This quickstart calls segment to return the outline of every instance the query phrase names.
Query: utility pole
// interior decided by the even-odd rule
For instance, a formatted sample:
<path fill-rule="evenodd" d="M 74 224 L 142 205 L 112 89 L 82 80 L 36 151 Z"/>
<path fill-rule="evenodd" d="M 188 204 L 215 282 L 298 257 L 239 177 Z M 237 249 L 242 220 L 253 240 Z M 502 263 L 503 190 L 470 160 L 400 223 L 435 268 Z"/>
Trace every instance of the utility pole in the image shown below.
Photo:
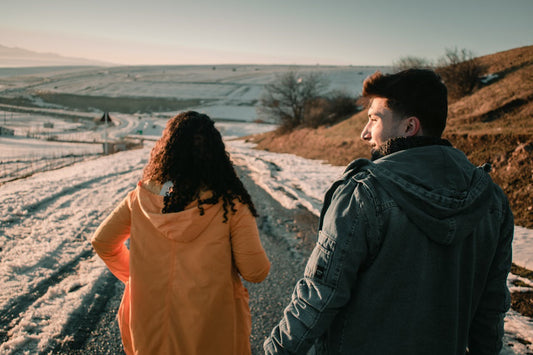
<path fill-rule="evenodd" d="M 104 155 L 107 155 L 109 150 L 108 148 L 107 135 L 108 114 L 106 111 L 104 114 L 105 121 L 104 132 Z"/>

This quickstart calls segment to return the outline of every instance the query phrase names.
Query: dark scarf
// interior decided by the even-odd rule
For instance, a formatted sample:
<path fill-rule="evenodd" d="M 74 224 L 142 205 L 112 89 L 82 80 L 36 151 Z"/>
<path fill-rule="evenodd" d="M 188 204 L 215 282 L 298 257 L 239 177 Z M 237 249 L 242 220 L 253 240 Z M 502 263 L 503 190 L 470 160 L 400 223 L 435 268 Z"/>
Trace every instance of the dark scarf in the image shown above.
<path fill-rule="evenodd" d="M 408 149 L 433 145 L 452 146 L 452 145 L 448 140 L 436 137 L 422 136 L 414 136 L 410 137 L 400 137 L 392 138 L 388 140 L 382 145 L 378 149 L 372 150 L 372 156 L 371 160 L 375 160 L 396 152 Z"/>

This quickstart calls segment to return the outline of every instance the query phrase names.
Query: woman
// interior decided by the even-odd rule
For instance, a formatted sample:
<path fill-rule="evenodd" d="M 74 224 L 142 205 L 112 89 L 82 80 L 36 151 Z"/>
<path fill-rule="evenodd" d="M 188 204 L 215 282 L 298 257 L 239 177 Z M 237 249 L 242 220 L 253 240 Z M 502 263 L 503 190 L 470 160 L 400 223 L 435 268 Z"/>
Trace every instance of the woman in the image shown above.
<path fill-rule="evenodd" d="M 163 134 L 152 150 L 150 160 L 138 185 L 99 227 L 92 239 L 92 245 L 114 275 L 126 284 L 118 316 L 124 348 L 127 354 L 250 354 L 251 317 L 248 302 L 248 294 L 241 282 L 240 276 L 251 282 L 260 282 L 266 278 L 270 264 L 260 242 L 255 219 L 256 211 L 249 195 L 236 174 L 220 134 L 208 116 L 194 112 L 184 112 L 169 120 Z M 129 251 L 123 243 L 130 238 Z"/>

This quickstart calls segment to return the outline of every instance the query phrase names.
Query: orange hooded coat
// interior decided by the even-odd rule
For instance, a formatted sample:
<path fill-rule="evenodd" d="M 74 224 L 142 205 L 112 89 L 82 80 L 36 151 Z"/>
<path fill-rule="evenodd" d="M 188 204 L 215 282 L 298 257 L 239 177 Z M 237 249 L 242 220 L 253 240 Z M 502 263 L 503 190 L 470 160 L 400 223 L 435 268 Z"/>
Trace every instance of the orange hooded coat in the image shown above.
<path fill-rule="evenodd" d="M 228 221 L 223 223 L 224 210 L 221 201 L 215 205 L 203 205 L 205 215 L 201 215 L 195 200 L 182 212 L 162 214 L 163 196 L 158 195 L 152 186 L 141 183 L 136 187 L 99 227 L 92 239 L 92 245 L 114 275 L 126 284 L 118 316 L 119 325 L 126 354 L 250 354 L 251 317 L 248 302 L 248 293 L 239 276 L 250 282 L 260 282 L 266 278 L 270 265 L 260 241 L 255 219 L 246 205 L 235 202 L 236 213 L 228 212 Z M 129 237 L 130 241 L 129 251 L 124 243 Z M 209 197 L 211 193 L 206 191 L 201 198 Z"/>

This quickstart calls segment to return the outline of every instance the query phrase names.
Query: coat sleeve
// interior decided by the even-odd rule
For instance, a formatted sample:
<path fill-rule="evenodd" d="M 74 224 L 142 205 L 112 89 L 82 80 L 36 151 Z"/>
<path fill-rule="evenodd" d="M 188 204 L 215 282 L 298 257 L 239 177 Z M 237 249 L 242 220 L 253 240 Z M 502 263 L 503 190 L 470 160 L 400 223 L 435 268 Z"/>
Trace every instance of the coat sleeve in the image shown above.
<path fill-rule="evenodd" d="M 481 297 L 480 303 L 475 313 L 470 327 L 469 338 L 469 354 L 499 354 L 502 347 L 502 340 L 504 333 L 504 318 L 506 313 L 510 307 L 510 296 L 507 284 L 507 279 L 512 263 L 512 243 L 514 232 L 514 219 L 506 198 L 504 196 L 503 223 L 500 232 L 500 237 L 495 256 L 490 267 L 486 285 Z"/>
<path fill-rule="evenodd" d="M 352 180 L 343 185 L 337 186 L 329 202 L 326 196 L 317 243 L 307 263 L 303 278 L 298 281 L 293 292 L 291 301 L 284 311 L 284 315 L 279 323 L 272 331 L 270 336 L 264 343 L 265 354 L 306 354 L 315 339 L 321 336 L 327 331 L 338 312 L 350 300 L 352 287 L 357 278 L 357 272 L 367 261 L 369 257 L 369 247 L 367 242 L 366 219 L 361 212 L 361 203 L 359 193 Z"/>
<path fill-rule="evenodd" d="M 231 244 L 234 261 L 239 272 L 246 281 L 257 283 L 263 281 L 269 273 L 270 267 L 270 263 L 261 243 L 258 230 L 255 219 L 247 206 L 237 203 L 235 212 L 230 221 Z"/>
<path fill-rule="evenodd" d="M 96 252 L 105 263 L 113 274 L 125 284 L 129 278 L 129 251 L 124 243 L 130 237 L 131 211 L 129 203 L 131 195 L 134 191 L 127 196 L 104 221 L 99 227 L 92 238 L 91 242 Z"/>

